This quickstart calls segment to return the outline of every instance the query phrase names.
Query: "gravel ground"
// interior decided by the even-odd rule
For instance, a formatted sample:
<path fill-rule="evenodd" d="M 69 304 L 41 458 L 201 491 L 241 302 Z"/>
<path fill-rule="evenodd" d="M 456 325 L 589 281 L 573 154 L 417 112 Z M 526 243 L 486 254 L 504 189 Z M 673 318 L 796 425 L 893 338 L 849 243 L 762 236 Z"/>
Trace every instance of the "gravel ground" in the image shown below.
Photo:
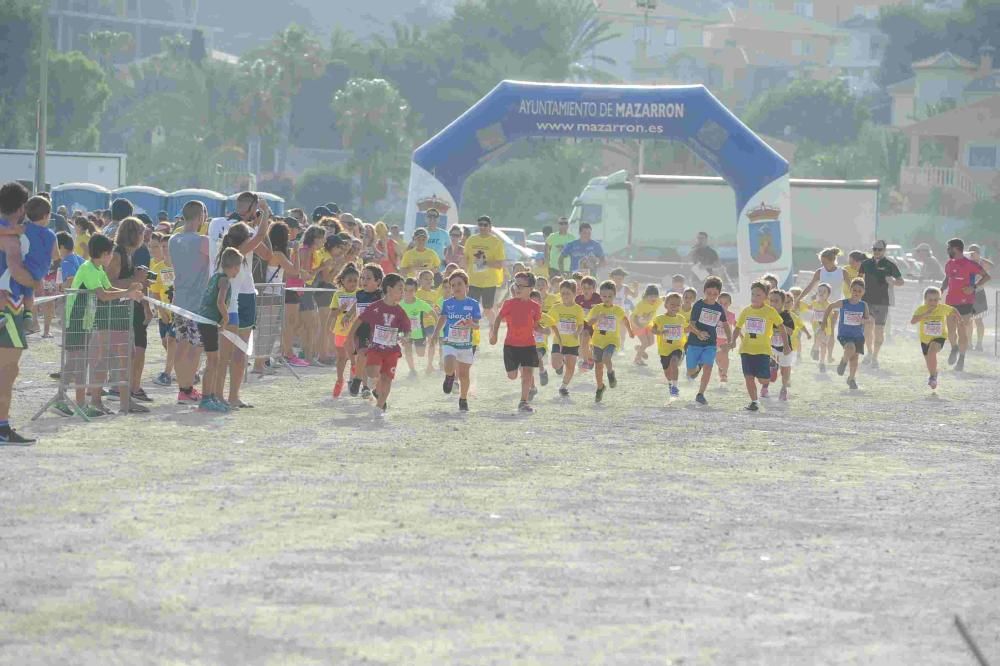
<path fill-rule="evenodd" d="M 0 447 L 0 663 L 402 663 L 941 664 L 974 664 L 952 622 L 960 613 L 987 656 L 1000 662 L 1000 413 L 999 364 L 984 355 L 971 356 L 964 376 L 944 371 L 937 397 L 930 395 L 916 342 L 901 341 L 886 351 L 879 376 L 860 374 L 861 391 L 850 395 L 839 377 L 819 375 L 808 359 L 795 370 L 791 402 L 766 401 L 761 414 L 747 414 L 742 387 L 711 388 L 709 408 L 694 408 L 692 387 L 682 381 L 682 399 L 668 405 L 660 369 L 620 367 L 620 386 L 595 407 L 590 376 L 582 375 L 569 402 L 544 388 L 533 416 L 516 415 L 517 386 L 503 378 L 499 351 L 487 348 L 477 362 L 471 415 L 459 416 L 454 399 L 441 394 L 439 377 L 398 381 L 385 423 L 375 422 L 359 399 L 332 400 L 330 370 L 309 369 L 300 382 L 286 375 L 254 381 L 244 394 L 257 408 L 221 418 L 172 405 L 173 393 L 156 388 L 153 415 L 109 418 L 89 424 L 48 415 L 33 424 L 27 419 L 52 393 L 57 347 L 35 340 L 18 382 L 13 415 L 16 425 L 42 439 L 32 447 Z"/>

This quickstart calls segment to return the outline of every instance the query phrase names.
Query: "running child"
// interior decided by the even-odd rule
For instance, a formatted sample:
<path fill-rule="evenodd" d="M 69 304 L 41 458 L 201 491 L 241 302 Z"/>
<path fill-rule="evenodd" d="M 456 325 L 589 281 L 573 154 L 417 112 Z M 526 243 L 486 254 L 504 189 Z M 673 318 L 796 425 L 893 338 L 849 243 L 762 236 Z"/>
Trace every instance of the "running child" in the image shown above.
<path fill-rule="evenodd" d="M 623 325 L 631 338 L 635 338 L 635 334 L 628 316 L 623 308 L 614 304 L 616 289 L 614 281 L 609 280 L 602 283 L 600 287 L 601 304 L 593 307 L 588 315 L 587 320 L 593 328 L 592 345 L 593 358 L 595 362 L 595 378 L 597 387 L 594 402 L 601 402 L 606 389 L 604 382 L 604 373 L 606 370 L 609 388 L 616 388 L 617 382 L 613 364 L 613 356 L 621 346 L 621 329 Z"/>
<path fill-rule="evenodd" d="M 585 316 L 588 320 L 584 325 L 584 329 L 580 338 L 580 350 L 584 359 L 580 367 L 584 370 L 589 370 L 595 367 L 591 350 L 591 338 L 594 330 L 589 322 L 589 315 L 591 309 L 601 303 L 601 298 L 597 291 L 597 283 L 595 278 L 587 276 L 580 279 L 576 301 L 583 309 Z"/>
<path fill-rule="evenodd" d="M 540 328 L 535 330 L 535 338 L 536 346 L 539 358 L 539 382 L 544 388 L 548 383 L 549 379 L 545 364 L 545 357 L 548 352 L 548 342 L 554 322 L 549 315 L 545 313 L 543 298 L 540 292 L 536 290 L 531 292 L 531 300 L 539 304 L 542 309 L 542 314 L 539 325 Z M 532 399 L 537 393 L 537 389 L 533 388 L 531 392 Z"/>
<path fill-rule="evenodd" d="M 924 303 L 916 308 L 910 324 L 919 324 L 920 345 L 929 374 L 928 385 L 932 390 L 936 390 L 938 383 L 938 366 L 937 357 L 948 338 L 949 326 L 953 327 L 962 325 L 961 317 L 959 313 L 954 307 L 941 303 L 942 297 L 940 289 L 933 287 L 928 287 L 924 292 Z"/>
<path fill-rule="evenodd" d="M 771 336 L 770 383 L 776 382 L 780 372 L 782 385 L 778 400 L 787 401 L 791 377 L 791 371 L 794 359 L 793 344 L 795 329 L 795 323 L 790 312 L 785 309 L 786 294 L 782 289 L 775 288 L 768 292 L 768 304 L 777 311 L 782 320 L 782 326 L 775 326 Z M 768 385 L 761 388 L 760 397 L 764 398 L 768 397 Z"/>
<path fill-rule="evenodd" d="M 826 373 L 826 362 L 833 362 L 833 338 L 832 323 L 828 322 L 824 325 L 825 313 L 830 304 L 830 299 L 832 292 L 831 285 L 822 282 L 817 289 L 810 306 L 813 331 L 813 343 L 811 355 L 813 359 L 819 362 L 819 372 Z"/>
<path fill-rule="evenodd" d="M 631 314 L 631 322 L 639 340 L 636 346 L 635 365 L 644 366 L 648 356 L 646 350 L 655 343 L 655 337 L 650 330 L 649 326 L 659 310 L 661 302 L 659 289 L 656 285 L 650 284 L 646 288 L 640 301 L 635 307 Z"/>
<path fill-rule="evenodd" d="M 334 398 L 339 398 L 342 393 L 345 383 L 344 375 L 349 360 L 351 364 L 352 387 L 353 389 L 353 379 L 356 375 L 356 362 L 354 356 L 348 354 L 346 344 L 350 328 L 357 311 L 356 305 L 359 279 L 360 275 L 354 263 L 348 263 L 341 270 L 335 281 L 338 289 L 331 300 L 330 306 L 334 320 L 333 328 L 336 358 L 337 378 L 332 392 Z"/>
<path fill-rule="evenodd" d="M 628 276 L 628 272 L 619 267 L 612 270 L 609 277 L 614 282 L 616 289 L 615 304 L 623 308 L 629 314 L 635 306 L 634 299 L 638 294 L 636 289 L 631 286 L 625 284 L 624 280 Z"/>
<path fill-rule="evenodd" d="M 803 346 L 801 342 L 802 335 L 805 333 L 810 340 L 812 336 L 803 323 L 810 313 L 809 304 L 803 301 L 803 289 L 799 287 L 793 287 L 786 293 L 786 300 L 791 299 L 792 303 L 785 306 L 792 315 L 796 322 L 796 329 L 794 342 L 794 346 L 796 350 L 796 362 L 802 361 L 802 354 Z"/>
<path fill-rule="evenodd" d="M 448 279 L 451 295 L 442 303 L 440 316 L 431 337 L 441 339 L 440 347 L 443 355 L 442 365 L 445 373 L 443 388 L 444 394 L 451 394 L 457 376 L 460 390 L 459 410 L 463 412 L 469 411 L 468 398 L 471 382 L 471 369 L 475 357 L 477 341 L 473 337 L 478 332 L 482 314 L 479 301 L 468 297 L 469 285 L 469 276 L 464 270 L 454 270 Z"/>
<path fill-rule="evenodd" d="M 418 283 L 415 278 L 407 278 L 404 283 L 404 295 L 400 305 L 409 317 L 411 329 L 410 335 L 402 340 L 405 359 L 409 368 L 409 378 L 417 378 L 417 371 L 414 364 L 414 348 L 420 359 L 424 358 L 426 349 L 433 355 L 433 339 L 430 334 L 435 330 L 436 321 L 434 317 L 435 309 L 429 302 L 417 297 Z M 431 322 L 429 329 L 426 325 Z"/>
<path fill-rule="evenodd" d="M 427 361 L 426 373 L 430 375 L 434 370 L 435 342 L 430 336 L 437 324 L 437 317 L 443 297 L 443 284 L 435 286 L 436 273 L 429 270 L 421 270 L 418 276 L 418 287 L 415 293 L 415 297 L 431 306 L 431 313 L 426 313 L 423 319 L 423 335 L 422 339 L 426 341 Z M 420 357 L 424 356 L 421 349 Z"/>
<path fill-rule="evenodd" d="M 756 281 L 750 286 L 751 305 L 743 309 L 738 317 L 732 338 L 733 345 L 742 338 L 740 352 L 743 373 L 750 402 L 746 409 L 753 412 L 759 411 L 757 383 L 760 383 L 763 392 L 770 383 L 771 339 L 774 329 L 783 325 L 783 321 L 779 313 L 767 303 L 769 285 L 762 281 Z"/>
<path fill-rule="evenodd" d="M 656 317 L 651 324 L 651 330 L 656 337 L 661 366 L 668 383 L 670 398 L 677 398 L 679 394 L 678 380 L 679 376 L 679 366 L 684 354 L 684 349 L 687 339 L 688 319 L 681 313 L 682 299 L 681 293 L 671 292 L 664 298 L 665 313 Z"/>
<path fill-rule="evenodd" d="M 235 334 L 238 330 L 238 313 L 230 312 L 232 284 L 239 272 L 243 261 L 243 256 L 236 248 L 230 247 L 223 250 L 219 260 L 219 272 L 215 272 L 209 280 L 198 314 L 203 317 L 218 323 L 218 325 L 198 323 L 198 329 L 206 355 L 206 364 L 203 379 L 203 389 L 199 409 L 212 412 L 227 413 L 233 409 L 223 399 L 226 375 L 225 366 L 220 360 L 219 348 L 220 329 L 228 330 Z"/>
<path fill-rule="evenodd" d="M 411 331 L 409 318 L 399 304 L 403 296 L 404 280 L 399 274 L 391 273 L 382 279 L 380 292 L 384 294 L 383 298 L 369 304 L 353 323 L 348 333 L 348 352 L 351 352 L 356 339 L 361 340 L 359 329 L 367 324 L 370 331 L 364 353 L 366 358 L 364 366 L 369 382 L 376 383 L 376 389 L 372 392 L 376 399 L 375 416 L 382 417 L 388 408 L 387 402 L 398 361 L 403 356 L 399 343 L 400 336 L 407 336 Z M 368 264 L 362 272 L 368 272 L 374 267 Z"/>
<path fill-rule="evenodd" d="M 728 373 L 730 365 L 729 351 L 731 347 L 729 344 L 732 333 L 732 328 L 735 327 L 736 315 L 731 311 L 732 303 L 732 295 L 728 292 L 720 292 L 718 300 L 719 304 L 724 308 L 726 314 L 724 323 L 728 323 L 728 328 L 721 320 L 716 330 L 717 344 L 716 364 L 718 368 L 720 386 L 725 387 L 728 382 Z"/>
<path fill-rule="evenodd" d="M 550 283 L 547 277 L 536 276 L 536 288 L 540 295 L 542 304 L 543 313 L 547 313 L 553 306 L 557 305 L 561 302 L 559 294 L 555 293 L 550 293 Z"/>
<path fill-rule="evenodd" d="M 502 321 L 506 322 L 507 330 L 504 345 L 504 363 L 508 378 L 512 380 L 521 375 L 521 395 L 518 411 L 531 414 L 534 410 L 529 403 L 529 395 L 533 382 L 533 369 L 539 365 L 534 335 L 541 318 L 541 307 L 529 298 L 534 282 L 532 274 L 521 271 L 515 275 L 514 285 L 518 296 L 503 303 L 497 318 L 493 322 L 490 332 L 490 344 L 497 345 L 499 326 Z"/>
<path fill-rule="evenodd" d="M 689 322 L 693 306 L 697 298 L 697 290 L 691 287 L 686 287 L 682 293 L 682 299 L 681 314 L 688 318 Z"/>
<path fill-rule="evenodd" d="M 871 317 L 868 304 L 863 301 L 865 290 L 865 283 L 863 278 L 855 278 L 850 284 L 851 298 L 835 301 L 829 305 L 824 315 L 824 327 L 834 311 L 839 311 L 837 339 L 844 349 L 844 354 L 837 368 L 838 375 L 843 376 L 849 365 L 850 370 L 847 383 L 850 390 L 857 390 L 856 376 L 859 358 L 865 352 L 865 326 Z"/>
<path fill-rule="evenodd" d="M 356 294 L 354 321 L 351 325 L 345 346 L 349 356 L 355 355 L 355 372 L 350 385 L 350 396 L 360 396 L 364 399 L 370 398 L 372 393 L 367 381 L 368 375 L 366 368 L 368 357 L 366 352 L 372 339 L 373 330 L 369 322 L 361 319 L 368 307 L 383 299 L 382 282 L 384 278 L 382 270 L 377 264 L 366 264 L 360 274 L 360 289 Z M 400 283 L 400 292 L 402 292 L 402 283 Z"/>
<path fill-rule="evenodd" d="M 703 289 L 703 298 L 693 304 L 687 329 L 686 354 L 688 377 L 692 379 L 701 375 L 699 390 L 695 399 L 697 403 L 704 406 L 708 404 L 704 394 L 709 384 L 717 356 L 718 329 L 720 325 L 725 329 L 725 338 L 728 340 L 732 332 L 726 317 L 726 310 L 718 301 L 722 288 L 722 280 L 715 276 L 709 276 L 705 281 Z"/>
<path fill-rule="evenodd" d="M 551 364 L 558 375 L 562 375 L 562 384 L 559 390 L 561 397 L 569 397 L 569 387 L 575 372 L 580 345 L 580 339 L 586 320 L 583 308 L 576 302 L 577 284 L 572 280 L 563 280 L 559 287 L 561 303 L 550 307 L 549 316 L 554 321 L 553 332 L 556 340 L 552 346 Z"/>

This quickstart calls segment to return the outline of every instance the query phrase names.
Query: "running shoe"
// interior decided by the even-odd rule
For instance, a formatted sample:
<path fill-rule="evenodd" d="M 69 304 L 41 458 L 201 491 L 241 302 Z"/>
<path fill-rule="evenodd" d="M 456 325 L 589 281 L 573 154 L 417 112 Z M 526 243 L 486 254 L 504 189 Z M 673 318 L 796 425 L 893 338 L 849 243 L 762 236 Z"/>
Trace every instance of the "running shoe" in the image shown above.
<path fill-rule="evenodd" d="M 287 356 L 283 358 L 288 366 L 299 368 L 304 367 L 309 367 L 310 364 L 304 360 L 296 356 Z"/>
<path fill-rule="evenodd" d="M 339 398 L 342 393 L 345 384 L 344 380 L 341 379 L 336 381 L 335 385 L 334 385 L 332 394 L 334 398 Z"/>
<path fill-rule="evenodd" d="M 589 361 L 585 360 L 580 365 L 580 369 L 587 371 L 594 369 L 594 361 L 590 360 Z"/>
<path fill-rule="evenodd" d="M 366 386 L 364 386 L 361 391 L 360 395 L 362 399 L 369 399 L 372 397 L 372 393 L 371 389 Z"/>
<path fill-rule="evenodd" d="M 165 372 L 161 372 L 153 379 L 153 383 L 160 386 L 170 386 L 172 381 L 171 376 Z"/>
<path fill-rule="evenodd" d="M 8 426 L 0 427 L 0 442 L 17 444 L 32 443 L 37 441 L 36 439 L 28 438 L 18 434 L 16 430 Z"/>
<path fill-rule="evenodd" d="M 963 372 L 964 370 L 965 359 L 964 355 L 960 355 L 960 356 L 957 362 L 954 366 L 954 370 L 957 372 Z"/>
<path fill-rule="evenodd" d="M 819 368 L 819 372 L 822 373 L 826 373 L 826 367 L 825 363 L 821 362 L 820 361 Z"/>
<path fill-rule="evenodd" d="M 73 416 L 75 412 L 67 403 L 60 401 L 55 403 L 51 407 L 51 409 L 58 414 L 62 416 L 69 417 Z"/>
<path fill-rule="evenodd" d="M 608 386 L 613 389 L 617 387 L 617 381 L 615 373 L 611 371 L 607 372 L 608 382 Z"/>
<path fill-rule="evenodd" d="M 411 369 L 408 374 L 408 379 L 413 380 L 418 378 L 418 373 L 415 369 Z"/>
<path fill-rule="evenodd" d="M 150 412 L 149 408 L 134 400 L 129 400 L 128 414 L 145 414 Z"/>
<path fill-rule="evenodd" d="M 957 345 L 952 345 L 948 358 L 948 365 L 955 365 L 958 359 L 959 355 L 959 350 Z"/>
<path fill-rule="evenodd" d="M 848 363 L 846 358 L 841 360 L 837 367 L 837 375 L 842 376 L 845 374 Z"/>
<path fill-rule="evenodd" d="M 354 397 L 358 396 L 361 388 L 362 382 L 360 378 L 354 378 L 350 381 L 349 394 Z"/>
<path fill-rule="evenodd" d="M 788 392 L 787 388 L 783 387 L 782 387 L 779 394 L 779 400 L 782 401 L 787 401 L 788 399 Z"/>
<path fill-rule="evenodd" d="M 607 387 L 601 386 L 596 389 L 595 398 L 595 402 L 598 403 L 602 402 L 603 398 L 605 392 Z"/>
<path fill-rule="evenodd" d="M 936 390 L 938 383 L 936 375 L 931 375 L 928 381 L 928 385 L 932 390 Z"/>
<path fill-rule="evenodd" d="M 704 395 L 700 393 L 698 395 L 697 393 L 695 400 L 699 405 L 705 406 L 709 405 Z"/>
<path fill-rule="evenodd" d="M 222 409 L 219 411 L 223 411 L 226 413 L 233 411 L 233 408 L 227 403 L 218 398 L 213 396 L 211 400 Z"/>
<path fill-rule="evenodd" d="M 765 398 L 769 398 L 769 385 L 764 385 L 766 386 L 761 387 L 760 394 L 761 399 Z"/>
<path fill-rule="evenodd" d="M 559 390 L 559 395 L 563 397 L 569 397 L 569 391 L 567 387 L 566 386 L 562 386 Z"/>
<path fill-rule="evenodd" d="M 560 367 L 555 369 L 555 371 L 558 376 L 562 376 L 564 372 L 564 368 L 565 367 L 561 366 Z"/>
<path fill-rule="evenodd" d="M 850 390 L 858 390 L 858 385 L 854 378 L 850 378 L 847 380 L 847 384 Z"/>
<path fill-rule="evenodd" d="M 534 413 L 535 410 L 525 401 L 521 401 L 518 406 L 518 411 L 522 413 Z"/>
<path fill-rule="evenodd" d="M 224 413 L 228 412 L 228 407 L 217 402 L 211 397 L 203 398 L 199 403 L 198 407 L 199 411 L 207 412 Z"/>
<path fill-rule="evenodd" d="M 538 393 L 538 389 L 536 387 L 532 386 L 533 387 L 529 390 L 528 399 L 529 401 L 534 400 Z"/>
<path fill-rule="evenodd" d="M 872 357 L 866 356 L 862 358 L 861 365 L 864 366 L 870 365 L 872 361 Z"/>
<path fill-rule="evenodd" d="M 468 400 L 459 398 L 459 411 L 464 412 L 468 412 L 469 410 Z"/>
<path fill-rule="evenodd" d="M 62 377 L 60 372 L 56 372 L 54 373 L 50 373 L 49 376 L 51 379 L 58 380 Z"/>
<path fill-rule="evenodd" d="M 443 384 L 443 392 L 446 394 L 451 394 L 455 381 L 455 375 L 446 375 Z"/>
<path fill-rule="evenodd" d="M 153 399 L 144 391 L 145 390 L 141 388 L 131 393 L 132 398 L 141 402 L 153 402 Z"/>
<path fill-rule="evenodd" d="M 539 374 L 541 387 L 547 386 L 549 380 L 549 376 L 547 371 L 541 370 Z"/>
<path fill-rule="evenodd" d="M 676 385 L 670 385 L 669 390 L 669 395 L 674 398 L 679 397 L 680 393 L 679 391 L 679 387 Z"/>
<path fill-rule="evenodd" d="M 751 412 L 757 412 L 759 411 L 759 407 L 757 401 L 751 401 L 744 409 Z"/>
<path fill-rule="evenodd" d="M 197 389 L 193 388 L 188 392 L 182 390 L 177 393 L 177 404 L 182 405 L 196 405 L 200 403 L 202 399 L 202 395 Z"/>
<path fill-rule="evenodd" d="M 231 410 L 236 408 L 243 409 L 253 409 L 254 405 L 245 402 L 241 400 L 237 400 L 234 404 L 228 405 Z"/>

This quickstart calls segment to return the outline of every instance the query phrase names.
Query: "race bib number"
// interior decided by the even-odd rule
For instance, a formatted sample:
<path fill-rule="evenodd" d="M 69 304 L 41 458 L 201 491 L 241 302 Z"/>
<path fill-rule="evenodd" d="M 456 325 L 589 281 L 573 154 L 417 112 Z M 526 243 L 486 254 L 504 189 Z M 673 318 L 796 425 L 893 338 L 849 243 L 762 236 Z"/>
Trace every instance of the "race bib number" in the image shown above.
<path fill-rule="evenodd" d="M 356 303 L 357 309 L 357 316 L 361 316 L 365 311 L 369 307 L 370 303 L 361 303 Z M 350 308 L 348 306 L 345 310 Z"/>
<path fill-rule="evenodd" d="M 746 331 L 748 334 L 763 335 L 766 330 L 766 322 L 764 319 L 756 317 L 750 317 L 746 319 L 745 326 Z"/>
<path fill-rule="evenodd" d="M 162 269 L 159 274 L 162 283 L 165 288 L 168 288 L 174 286 L 174 269 Z"/>
<path fill-rule="evenodd" d="M 535 341 L 537 345 L 543 345 L 546 341 L 546 337 L 544 333 L 535 332 Z"/>
<path fill-rule="evenodd" d="M 398 341 L 398 329 L 392 327 L 388 327 L 380 325 L 375 325 L 374 332 L 372 340 L 375 345 L 386 347 L 392 347 L 396 345 Z"/>
<path fill-rule="evenodd" d="M 718 325 L 721 318 L 721 313 L 714 310 L 702 309 L 699 318 L 699 323 L 708 327 L 715 327 Z"/>
<path fill-rule="evenodd" d="M 617 331 L 617 317 L 613 315 L 605 315 L 599 318 L 598 330 L 608 333 L 613 333 Z"/>
<path fill-rule="evenodd" d="M 558 330 L 561 335 L 575 335 L 578 329 L 576 320 L 560 320 L 558 324 Z"/>
<path fill-rule="evenodd" d="M 716 327 L 717 338 L 721 340 L 726 340 L 727 338 L 724 323 L 719 323 Z"/>
<path fill-rule="evenodd" d="M 845 311 L 844 316 L 844 323 L 848 326 L 859 326 L 863 324 L 864 313 L 856 311 Z"/>
<path fill-rule="evenodd" d="M 421 326 L 421 320 L 419 316 L 414 317 L 409 318 L 411 325 L 411 330 L 415 331 L 420 330 Z"/>
<path fill-rule="evenodd" d="M 665 325 L 662 330 L 662 334 L 665 339 L 672 342 L 681 340 L 683 336 L 683 325 Z"/>
<path fill-rule="evenodd" d="M 43 282 L 43 289 L 46 291 L 52 291 L 56 290 L 58 284 L 57 280 L 53 277 L 46 276 Z"/>
<path fill-rule="evenodd" d="M 943 337 L 943 322 L 939 321 L 924 321 L 924 332 L 926 336 L 933 337 Z"/>
<path fill-rule="evenodd" d="M 471 343 L 471 336 L 472 330 L 469 328 L 457 328 L 453 326 L 449 328 L 447 340 L 450 344 L 466 345 Z"/>

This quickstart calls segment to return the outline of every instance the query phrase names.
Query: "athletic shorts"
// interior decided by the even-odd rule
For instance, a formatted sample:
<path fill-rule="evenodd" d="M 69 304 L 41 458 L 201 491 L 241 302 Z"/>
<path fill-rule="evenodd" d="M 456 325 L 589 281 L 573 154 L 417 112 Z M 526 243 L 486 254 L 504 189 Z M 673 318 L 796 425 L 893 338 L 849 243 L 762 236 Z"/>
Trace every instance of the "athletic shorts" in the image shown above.
<path fill-rule="evenodd" d="M 770 366 L 771 362 L 771 357 L 767 354 L 741 354 L 741 360 L 743 375 L 769 381 L 771 374 Z"/>
<path fill-rule="evenodd" d="M 686 351 L 687 367 L 689 371 L 701 366 L 711 367 L 714 363 L 717 355 L 717 347 L 710 345 L 687 345 Z"/>
<path fill-rule="evenodd" d="M 342 335 L 336 334 L 334 338 L 336 348 L 343 348 L 347 340 L 347 335 Z"/>
<path fill-rule="evenodd" d="M 469 297 L 477 301 L 479 301 L 483 309 L 491 309 L 495 303 L 497 287 L 485 287 L 485 288 L 470 286 L 469 289 Z"/>
<path fill-rule="evenodd" d="M 875 324 L 878 326 L 884 326 L 888 319 L 889 309 L 890 305 L 873 304 L 868 303 L 868 307 Z"/>
<path fill-rule="evenodd" d="M 253 294 L 238 294 L 238 326 L 241 330 L 254 328 L 256 323 L 256 305 L 255 300 L 256 296 Z"/>
<path fill-rule="evenodd" d="M 299 311 L 302 312 L 316 311 L 317 307 L 313 292 L 305 292 L 301 294 L 299 302 Z"/>
<path fill-rule="evenodd" d="M 446 344 L 442 346 L 442 352 L 443 358 L 454 357 L 457 362 L 470 365 L 474 362 L 475 352 L 474 348 L 457 348 Z"/>
<path fill-rule="evenodd" d="M 197 324 L 192 320 L 179 315 L 175 315 L 173 323 L 174 332 L 175 336 L 179 342 L 187 342 L 196 347 L 202 345 L 199 328 Z"/>
<path fill-rule="evenodd" d="M 138 303 L 133 303 L 133 337 L 134 347 L 141 349 L 146 349 L 148 342 L 147 324 L 145 321 L 145 315 L 143 307 Z"/>
<path fill-rule="evenodd" d="M 779 368 L 789 368 L 793 366 L 795 354 L 791 353 L 785 353 L 782 351 L 775 350 L 773 357 Z"/>
<path fill-rule="evenodd" d="M 379 368 L 379 373 L 381 377 L 386 377 L 390 379 L 394 379 L 397 365 L 400 354 L 397 350 L 381 350 L 369 349 L 366 353 L 366 368 L 370 369 L 374 367 Z"/>
<path fill-rule="evenodd" d="M 928 356 L 930 345 L 936 343 L 938 344 L 938 350 L 942 349 L 946 342 L 946 338 L 933 338 L 930 342 L 926 343 L 921 342 L 921 349 L 924 356 Z"/>
<path fill-rule="evenodd" d="M 15 314 L 9 309 L 6 308 L 0 312 L 0 348 L 13 349 L 27 349 L 27 340 L 25 335 L 23 310 L 21 313 Z"/>
<path fill-rule="evenodd" d="M 159 332 L 159 336 L 162 340 L 169 336 L 172 337 L 176 337 L 174 329 L 172 322 L 164 322 L 163 320 L 159 320 L 158 325 Z"/>
<path fill-rule="evenodd" d="M 594 362 L 601 362 L 612 359 L 616 350 L 616 346 L 610 344 L 603 347 L 598 347 L 596 346 L 592 347 L 592 354 Z"/>
<path fill-rule="evenodd" d="M 670 364 L 673 359 L 676 359 L 677 363 L 679 364 L 684 355 L 683 351 L 679 349 L 673 351 L 668 355 L 665 356 L 661 355 L 660 358 L 661 362 L 661 366 L 664 370 L 668 369 Z"/>
<path fill-rule="evenodd" d="M 535 346 L 525 347 L 519 347 L 504 345 L 503 354 L 505 368 L 508 373 L 515 372 L 520 368 L 535 368 L 539 366 L 539 360 Z"/>
<path fill-rule="evenodd" d="M 197 324 L 197 328 L 205 353 L 219 352 L 219 327 L 207 324 Z"/>
<path fill-rule="evenodd" d="M 536 347 L 539 358 L 540 359 L 544 359 L 544 358 L 548 352 L 547 348 L 541 347 Z"/>
<path fill-rule="evenodd" d="M 953 306 L 960 316 L 964 317 L 971 316 L 974 312 L 975 304 L 959 304 Z"/>
<path fill-rule="evenodd" d="M 407 341 L 415 348 L 422 350 L 426 348 L 427 344 L 427 337 L 422 337 L 417 339 L 412 338 L 408 338 Z"/>
<path fill-rule="evenodd" d="M 837 340 L 845 349 L 847 345 L 852 343 L 854 344 L 856 353 L 863 356 L 865 352 L 865 337 L 856 338 L 842 337 L 838 336 Z"/>
<path fill-rule="evenodd" d="M 436 327 L 434 326 L 423 327 L 423 332 L 424 336 L 422 337 L 429 339 L 432 335 Z"/>
<path fill-rule="evenodd" d="M 285 292 L 285 304 L 288 305 L 299 304 L 301 300 L 300 294 L 297 291 L 286 289 Z"/>
<path fill-rule="evenodd" d="M 579 346 L 566 346 L 564 347 L 557 344 L 553 344 L 551 349 L 552 355 L 559 354 L 566 356 L 579 356 Z"/>
<path fill-rule="evenodd" d="M 328 292 L 312 292 L 314 297 L 317 308 L 329 308 L 334 294 L 332 290 Z M 313 285 L 317 288 L 335 289 L 335 285 L 324 282 L 317 282 Z"/>

